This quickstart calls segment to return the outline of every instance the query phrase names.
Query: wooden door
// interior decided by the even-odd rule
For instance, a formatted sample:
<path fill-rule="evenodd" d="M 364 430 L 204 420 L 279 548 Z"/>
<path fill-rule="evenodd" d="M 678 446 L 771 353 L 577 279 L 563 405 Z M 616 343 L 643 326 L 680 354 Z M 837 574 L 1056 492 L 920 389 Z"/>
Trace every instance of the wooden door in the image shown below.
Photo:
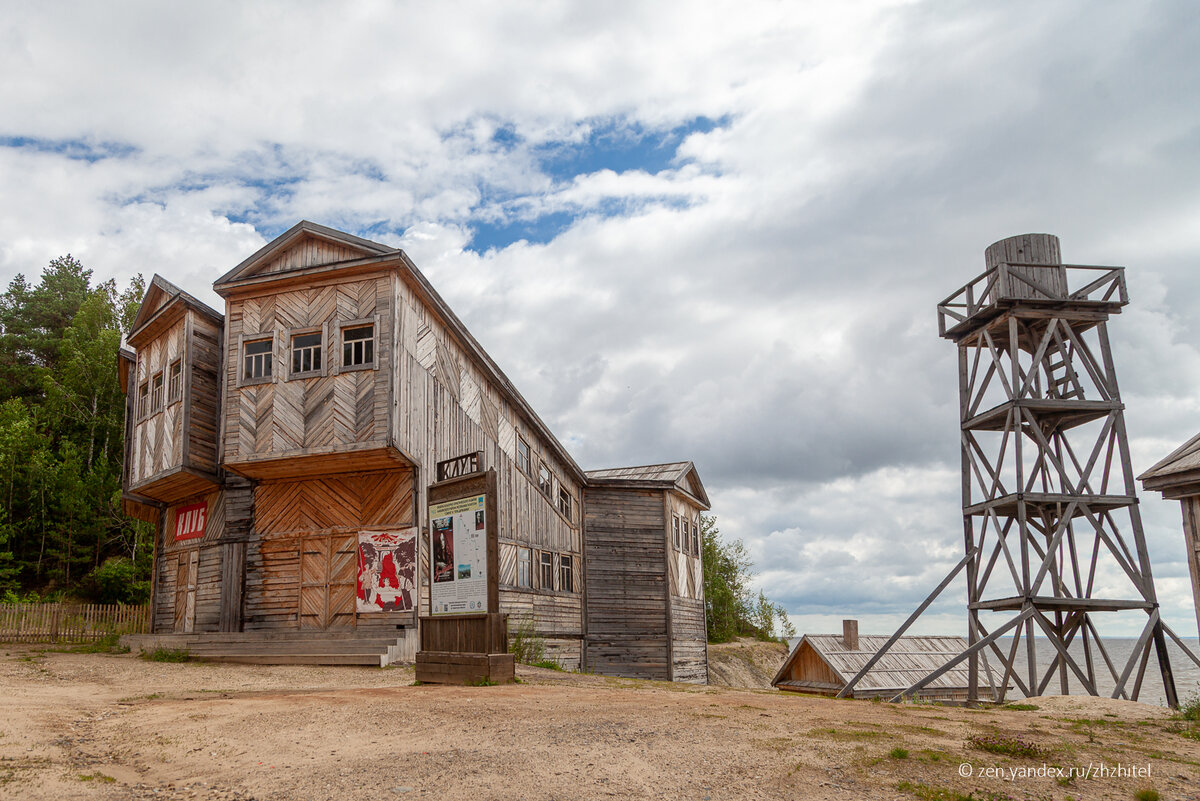
<path fill-rule="evenodd" d="M 300 550 L 300 574 L 301 578 L 299 616 L 301 628 L 312 629 L 352 628 L 354 624 L 357 572 L 357 536 L 332 535 L 302 538 Z"/>
<path fill-rule="evenodd" d="M 174 628 L 175 633 L 190 633 L 194 631 L 195 609 L 195 601 L 198 567 L 198 551 L 193 550 L 179 554 L 177 564 L 175 591 Z"/>

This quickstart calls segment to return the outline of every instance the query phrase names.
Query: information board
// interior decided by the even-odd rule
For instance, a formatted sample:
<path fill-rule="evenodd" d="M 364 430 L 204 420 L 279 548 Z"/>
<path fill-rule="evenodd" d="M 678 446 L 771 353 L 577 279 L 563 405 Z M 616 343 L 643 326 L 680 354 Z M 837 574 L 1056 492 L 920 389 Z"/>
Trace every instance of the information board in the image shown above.
<path fill-rule="evenodd" d="M 481 614 L 488 612 L 488 543 L 486 513 L 486 493 L 450 500 L 430 505 L 430 602 L 432 615 Z"/>

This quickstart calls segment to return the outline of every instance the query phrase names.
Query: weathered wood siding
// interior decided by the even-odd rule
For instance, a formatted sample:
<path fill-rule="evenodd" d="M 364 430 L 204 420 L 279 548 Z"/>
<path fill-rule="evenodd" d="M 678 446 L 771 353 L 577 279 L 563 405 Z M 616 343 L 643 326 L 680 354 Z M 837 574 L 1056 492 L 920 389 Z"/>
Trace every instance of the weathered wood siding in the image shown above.
<path fill-rule="evenodd" d="M 382 274 L 372 277 L 356 277 L 298 289 L 273 290 L 268 286 L 252 297 L 229 298 L 225 348 L 224 461 L 232 465 L 259 458 L 275 458 L 326 452 L 333 453 L 348 446 L 372 443 L 385 446 L 387 438 L 392 349 L 391 281 Z M 370 319 L 376 325 L 374 369 L 341 369 L 340 337 L 336 323 Z M 323 360 L 326 375 L 290 379 L 290 330 L 323 326 Z M 273 374 L 270 381 L 244 385 L 239 380 L 242 340 L 264 336 L 273 337 Z"/>
<path fill-rule="evenodd" d="M 399 276 L 394 276 L 396 377 L 393 401 L 394 440 L 397 446 L 421 465 L 424 485 L 431 481 L 433 466 L 439 461 L 473 451 L 484 451 L 484 465 L 497 471 L 499 540 L 503 545 L 528 547 L 555 555 L 569 555 L 574 563 L 572 592 L 556 587 L 516 587 L 514 578 L 506 582 L 502 569 L 500 611 L 510 614 L 511 627 L 525 617 L 533 620 L 537 633 L 546 640 L 548 651 L 568 668 L 578 667 L 581 659 L 583 572 L 581 562 L 583 553 L 580 520 L 581 487 L 544 438 L 483 372 L 436 314 L 427 307 Z M 560 512 L 557 497 L 548 497 L 537 488 L 538 464 L 545 463 L 554 478 L 570 495 L 570 516 Z M 532 463 L 528 474 L 516 466 L 518 436 L 530 446 Z M 428 609 L 427 554 L 423 542 L 422 605 Z M 422 526 L 429 523 L 422 503 Z"/>
<path fill-rule="evenodd" d="M 585 667 L 589 670 L 603 674 L 665 680 L 670 678 L 670 658 L 666 531 L 664 491 L 589 487 L 585 500 L 585 567 L 587 586 Z"/>
<path fill-rule="evenodd" d="M 259 482 L 254 492 L 254 528 L 246 547 L 245 630 L 316 628 L 391 628 L 415 624 L 415 612 L 356 614 L 357 540 L 359 531 L 400 529 L 414 525 L 413 471 L 401 470 L 337 475 L 319 479 Z"/>
<path fill-rule="evenodd" d="M 221 539 L 226 530 L 226 490 L 215 490 L 206 494 L 185 499 L 167 506 L 158 536 L 152 619 L 152 632 L 167 633 L 175 631 L 198 632 L 219 631 L 221 616 Z M 200 501 L 207 502 L 207 515 L 203 536 L 194 539 L 175 541 L 177 511 L 181 508 Z"/>
<path fill-rule="evenodd" d="M 799 649 L 781 680 L 789 680 L 811 682 L 830 685 L 835 685 L 839 690 L 844 684 L 806 641 L 800 645 Z"/>
<path fill-rule="evenodd" d="M 702 559 L 696 553 L 700 548 L 688 548 L 683 542 L 679 549 L 674 548 L 674 530 L 669 528 L 667 546 L 671 594 L 671 655 L 673 680 L 707 684 L 707 638 L 704 603 Z M 667 501 L 670 515 L 688 523 L 692 538 L 699 539 L 700 508 L 678 493 L 668 492 Z"/>
<path fill-rule="evenodd" d="M 128 448 L 126 472 L 128 489 L 168 502 L 203 491 L 208 486 L 215 486 L 217 471 L 220 339 L 222 331 L 215 321 L 188 308 L 177 321 L 137 351 L 137 362 L 130 388 Z M 161 408 L 146 415 L 139 415 L 140 388 L 160 373 L 163 379 Z M 172 401 L 170 394 L 170 367 L 177 359 L 181 366 L 179 399 Z M 198 478 L 197 472 L 210 478 Z"/>

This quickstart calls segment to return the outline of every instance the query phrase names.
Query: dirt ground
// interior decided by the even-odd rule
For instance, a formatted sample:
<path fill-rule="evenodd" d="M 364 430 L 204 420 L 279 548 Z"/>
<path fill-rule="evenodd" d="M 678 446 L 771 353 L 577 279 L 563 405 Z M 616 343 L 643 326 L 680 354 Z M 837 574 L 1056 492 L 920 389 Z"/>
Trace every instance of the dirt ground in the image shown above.
<path fill-rule="evenodd" d="M 1200 799 L 1200 728 L 1171 718 L 1170 710 L 1134 703 L 1086 698 L 1034 698 L 1035 710 L 979 710 L 811 698 L 772 691 L 687 686 L 521 668 L 519 684 L 482 687 L 413 686 L 412 669 L 153 663 L 132 656 L 62 653 L 0 645 L 0 799 L 472 799 L 570 799 L 651 798 L 682 799 L 966 799 L 1133 799 L 1136 792 L 1153 787 L 1163 799 Z M 971 737 L 1011 738 L 1038 751 L 1034 758 L 987 752 L 969 744 Z M 1089 776 L 1037 776 L 1044 765 Z M 1105 775 L 1116 770 L 1149 772 L 1139 777 Z M 1002 771 L 1002 778 L 980 775 L 990 769 Z"/>

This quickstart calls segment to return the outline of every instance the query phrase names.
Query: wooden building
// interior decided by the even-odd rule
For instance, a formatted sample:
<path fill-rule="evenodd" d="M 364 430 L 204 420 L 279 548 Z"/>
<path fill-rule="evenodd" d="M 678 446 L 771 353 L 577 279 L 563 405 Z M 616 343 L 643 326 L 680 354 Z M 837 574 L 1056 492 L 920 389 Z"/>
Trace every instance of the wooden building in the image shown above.
<path fill-rule="evenodd" d="M 624 575 L 610 559 L 597 574 L 588 563 L 588 511 L 595 491 L 608 520 L 642 514 L 643 498 L 657 497 L 657 529 L 663 536 L 658 584 L 663 617 L 654 633 L 664 666 L 654 675 L 703 682 L 707 677 L 698 546 L 689 543 L 707 498 L 691 463 L 625 483 L 589 478 L 402 250 L 303 221 L 219 278 L 213 288 L 226 302 L 222 315 L 155 275 L 119 363 L 127 394 L 125 504 L 128 513 L 158 523 L 153 594 L 153 631 L 213 657 L 330 661 L 370 640 L 381 661 L 413 658 L 419 645 L 419 618 L 430 613 L 431 562 L 427 494 L 439 462 L 477 452 L 496 479 L 499 609 L 511 619 L 529 621 L 552 657 L 568 668 L 640 676 L 641 668 L 587 649 L 589 623 L 642 632 L 645 608 L 614 608 L 606 582 Z M 364 573 L 389 585 L 385 594 L 364 586 Z M 678 548 L 671 549 L 669 521 L 679 527 Z M 601 605 L 594 616 L 587 607 L 593 594 Z"/>
<path fill-rule="evenodd" d="M 591 471 L 587 473 L 585 524 L 585 559 L 588 599 L 585 616 L 587 665 L 595 672 L 655 679 L 707 683 L 707 642 L 704 611 L 700 513 L 711 506 L 692 462 L 679 463 Z"/>
<path fill-rule="evenodd" d="M 835 697 L 888 640 L 887 636 L 859 635 L 857 621 L 843 621 L 843 635 L 806 634 L 797 644 L 772 680 L 772 685 L 781 690 Z M 954 636 L 902 636 L 888 651 L 856 684 L 849 696 L 855 698 L 877 698 L 890 699 L 968 648 L 965 638 Z M 950 702 L 964 702 L 968 699 L 969 677 L 965 663 L 943 674 L 913 695 L 917 698 Z"/>
<path fill-rule="evenodd" d="M 1160 492 L 1164 499 L 1175 499 L 1181 502 L 1186 558 L 1190 573 L 1193 599 L 1196 610 L 1198 627 L 1200 624 L 1200 433 L 1139 476 L 1143 488 Z"/>

